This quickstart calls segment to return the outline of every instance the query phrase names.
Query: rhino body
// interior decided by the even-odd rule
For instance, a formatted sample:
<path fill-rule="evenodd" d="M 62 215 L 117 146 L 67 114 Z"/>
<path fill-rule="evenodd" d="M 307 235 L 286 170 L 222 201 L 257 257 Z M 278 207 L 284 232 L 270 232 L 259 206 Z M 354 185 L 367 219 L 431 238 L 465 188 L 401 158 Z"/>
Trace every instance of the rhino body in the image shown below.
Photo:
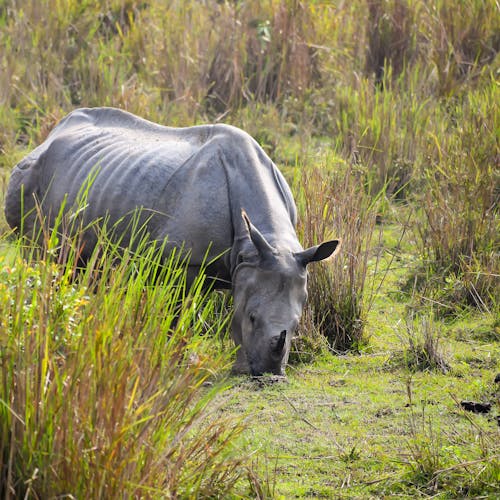
<path fill-rule="evenodd" d="M 114 108 L 76 109 L 59 122 L 46 139 L 14 168 L 8 186 L 5 207 L 6 219 L 10 226 L 29 235 L 35 230 L 40 211 L 51 227 L 62 206 L 65 213 L 78 209 L 83 227 L 91 227 L 83 235 L 82 260 L 88 259 L 98 241 L 91 222 L 104 220 L 125 247 L 130 243 L 130 217 L 137 214 L 152 241 L 165 242 L 165 256 L 176 247 L 190 253 L 188 278 L 195 277 L 203 263 L 213 261 L 207 271 L 217 287 L 232 288 L 234 303 L 232 336 L 239 349 L 233 371 L 257 375 L 267 372 L 283 375 L 293 333 L 298 323 L 306 297 L 306 267 L 309 262 L 323 259 L 334 253 L 338 242 L 333 240 L 304 251 L 295 234 L 296 209 L 291 192 L 283 176 L 255 140 L 238 128 L 221 124 L 179 128 L 165 127 Z"/>

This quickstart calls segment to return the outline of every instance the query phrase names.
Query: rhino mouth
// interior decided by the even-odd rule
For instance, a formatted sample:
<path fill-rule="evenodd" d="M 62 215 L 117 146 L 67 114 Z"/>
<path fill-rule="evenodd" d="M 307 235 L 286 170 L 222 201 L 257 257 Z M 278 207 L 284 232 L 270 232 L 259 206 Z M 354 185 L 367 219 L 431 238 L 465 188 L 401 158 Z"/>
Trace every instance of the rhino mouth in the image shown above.
<path fill-rule="evenodd" d="M 267 359 L 257 361 L 258 357 L 256 359 L 250 355 L 247 355 L 249 362 L 250 374 L 255 377 L 261 376 L 265 373 L 269 373 L 273 375 L 284 375 L 284 367 L 282 362 L 286 351 L 286 341 L 287 331 L 283 329 L 280 334 L 272 338 L 270 348 Z"/>
<path fill-rule="evenodd" d="M 285 374 L 283 367 L 281 367 L 278 369 L 271 369 L 263 370 L 253 369 L 251 366 L 250 371 L 252 377 L 261 377 L 267 374 L 273 375 L 284 376 Z"/>

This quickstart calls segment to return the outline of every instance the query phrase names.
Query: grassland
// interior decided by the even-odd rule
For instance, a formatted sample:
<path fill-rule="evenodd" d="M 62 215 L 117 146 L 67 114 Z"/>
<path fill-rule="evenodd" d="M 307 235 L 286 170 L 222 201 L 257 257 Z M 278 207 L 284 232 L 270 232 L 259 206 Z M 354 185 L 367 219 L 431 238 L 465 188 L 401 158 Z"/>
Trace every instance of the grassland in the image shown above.
<path fill-rule="evenodd" d="M 183 264 L 174 258 L 164 269 L 166 287 L 151 287 L 148 278 L 159 271 L 158 258 L 146 247 L 141 255 L 128 255 L 118 267 L 108 258 L 115 250 L 104 239 L 91 267 L 73 281 L 75 247 L 48 233 L 45 253 L 34 260 L 12 235 L 0 214 L 0 495 L 6 498 L 237 497 L 274 498 L 497 498 L 500 494 L 500 385 L 493 381 L 500 370 L 499 78 L 500 10 L 495 0 L 315 1 L 148 1 L 0 0 L 0 202 L 4 195 L 11 167 L 43 139 L 58 120 L 77 106 L 118 106 L 160 123 L 183 126 L 224 120 L 251 132 L 287 176 L 300 209 L 299 235 L 305 246 L 331 236 L 343 238 L 343 251 L 334 262 L 312 269 L 309 301 L 295 345 L 287 384 L 227 376 L 232 351 L 227 336 L 230 299 L 219 294 L 205 295 L 199 281 L 180 309 L 176 300 L 184 290 Z M 493 405 L 486 415 L 466 411 L 460 403 L 466 400 Z M 53 258 L 65 243 L 65 265 Z"/>
<path fill-rule="evenodd" d="M 388 276 L 368 316 L 366 328 L 370 335 L 369 348 L 357 355 L 324 355 L 316 358 L 314 362 L 290 367 L 287 385 L 268 385 L 243 379 L 234 381 L 234 389 L 218 397 L 224 401 L 225 413 L 248 412 L 248 429 L 244 436 L 247 449 L 257 448 L 259 457 L 264 457 L 273 496 L 277 498 L 439 498 L 498 498 L 498 477 L 499 431 L 495 416 L 498 412 L 498 384 L 493 383 L 499 361 L 498 329 L 493 329 L 493 317 L 468 315 L 452 321 L 434 321 L 432 334 L 441 341 L 438 350 L 445 357 L 448 367 L 444 369 L 413 366 L 409 339 L 417 340 L 421 332 L 411 331 L 411 338 L 404 324 L 408 302 L 401 297 L 401 288 L 412 259 L 409 253 Z M 492 402 L 495 410 L 486 416 L 465 412 L 459 403 L 465 400 Z"/>

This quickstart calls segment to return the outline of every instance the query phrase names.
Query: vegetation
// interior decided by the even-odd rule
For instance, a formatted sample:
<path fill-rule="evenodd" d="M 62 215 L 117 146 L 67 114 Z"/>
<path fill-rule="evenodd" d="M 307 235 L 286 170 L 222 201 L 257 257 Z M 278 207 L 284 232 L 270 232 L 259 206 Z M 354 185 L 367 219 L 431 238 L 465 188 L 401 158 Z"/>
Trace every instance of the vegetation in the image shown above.
<path fill-rule="evenodd" d="M 348 350 L 360 350 L 368 341 L 364 326 L 371 299 L 365 291 L 365 287 L 379 201 L 378 197 L 373 197 L 366 193 L 367 175 L 362 171 L 356 172 L 351 165 L 329 160 L 310 169 L 307 175 L 302 175 L 297 190 L 299 205 L 303 212 L 302 231 L 302 239 L 307 246 L 313 245 L 332 237 L 333 230 L 342 237 L 341 254 L 334 258 L 333 262 L 317 266 L 311 273 L 309 305 L 313 318 L 313 324 L 320 328 L 321 334 L 327 339 L 331 349 L 337 352 L 344 352 Z"/>
<path fill-rule="evenodd" d="M 311 269 L 310 299 L 295 345 L 287 385 L 225 377 L 232 349 L 227 337 L 226 297 L 201 291 L 201 280 L 189 291 L 184 291 L 183 264 L 174 258 L 162 269 L 152 249 L 112 262 L 113 249 L 104 240 L 90 267 L 75 278 L 74 246 L 47 232 L 46 253 L 31 259 L 32 247 L 14 239 L 0 214 L 0 493 L 3 497 L 151 497 L 282 496 L 358 498 L 390 496 L 423 497 L 496 496 L 500 477 L 498 416 L 499 387 L 493 382 L 500 363 L 499 85 L 500 11 L 495 0 L 387 0 L 321 1 L 115 0 L 0 0 L 0 202 L 13 165 L 46 137 L 55 122 L 77 106 L 118 106 L 157 122 L 178 126 L 223 121 L 242 127 L 255 137 L 285 173 L 295 194 L 300 214 L 299 236 L 306 245 L 331 236 L 342 238 L 342 252 L 332 261 Z M 462 398 L 493 402 L 492 417 L 464 412 L 459 403 Z M 149 276 L 165 272 L 163 286 L 151 286 Z M 187 292 L 180 308 L 176 299 Z"/>
<path fill-rule="evenodd" d="M 140 244 L 136 255 L 126 252 L 119 264 L 111 265 L 116 248 L 102 240 L 87 268 L 74 279 L 76 239 L 65 250 L 66 266 L 55 264 L 51 256 L 61 248 L 51 245 L 59 239 L 52 234 L 46 255 L 32 266 L 20 257 L 16 247 L 10 257 L 2 256 L 0 295 L 1 367 L 0 447 L 1 493 L 4 497 L 52 497 L 69 494 L 78 497 L 111 498 L 127 495 L 143 497 L 169 492 L 172 496 L 210 496 L 215 493 L 223 496 L 233 489 L 245 469 L 244 456 L 235 456 L 231 444 L 243 429 L 241 422 L 211 418 L 207 405 L 225 385 L 218 383 L 209 390 L 201 389 L 229 361 L 230 350 L 221 350 L 219 343 L 228 320 L 212 310 L 214 303 L 203 299 L 202 277 L 186 292 L 184 265 L 175 254 L 165 265 L 160 265 L 159 253 Z M 151 285 L 152 274 L 163 286 Z M 206 317 L 212 318 L 209 332 L 205 326 Z M 210 342 L 203 337 L 213 333 Z M 95 280 L 96 269 L 101 277 Z"/>

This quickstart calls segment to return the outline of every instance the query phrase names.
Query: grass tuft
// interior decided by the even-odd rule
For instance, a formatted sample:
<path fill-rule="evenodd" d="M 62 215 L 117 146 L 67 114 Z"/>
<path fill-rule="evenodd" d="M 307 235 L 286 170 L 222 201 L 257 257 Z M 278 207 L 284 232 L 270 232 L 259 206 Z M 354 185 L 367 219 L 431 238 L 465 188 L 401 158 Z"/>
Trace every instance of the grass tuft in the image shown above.
<path fill-rule="evenodd" d="M 343 352 L 349 350 L 359 351 L 368 341 L 364 328 L 367 312 L 370 306 L 370 299 L 365 288 L 373 234 L 375 229 L 378 202 L 374 200 L 365 192 L 367 179 L 362 172 L 349 165 L 337 164 L 335 170 L 327 167 L 305 171 L 299 181 L 299 206 L 303 213 L 300 231 L 305 245 L 310 246 L 338 235 L 342 239 L 340 251 L 332 260 L 311 267 L 309 287 L 309 306 L 316 326 L 326 338 L 331 349 L 337 352 Z"/>
<path fill-rule="evenodd" d="M 449 373 L 450 367 L 442 347 L 442 335 L 437 324 L 433 321 L 431 316 L 427 317 L 417 317 L 410 315 L 405 320 L 404 331 L 398 334 L 399 339 L 404 347 L 403 354 L 406 366 L 413 371 L 437 370 L 443 373 Z"/>
<path fill-rule="evenodd" d="M 245 457 L 237 452 L 233 444 L 244 428 L 237 420 L 215 415 L 207 406 L 225 385 L 219 375 L 229 366 L 228 351 L 220 351 L 217 338 L 226 334 L 227 317 L 215 316 L 201 277 L 187 291 L 185 283 L 185 265 L 176 254 L 163 263 L 156 248 L 142 249 L 137 253 L 125 252 L 120 262 L 113 258 L 118 250 L 102 239 L 91 259 L 95 264 L 81 271 L 75 283 L 71 252 L 65 266 L 55 263 L 48 246 L 45 260 L 32 262 L 21 260 L 19 247 L 7 261 L 3 257 L 0 286 L 0 349 L 2 353 L 0 371 L 0 473 L 3 495 L 47 497 L 70 495 L 77 497 L 112 498 L 119 496 L 169 496 L 192 497 L 225 496 L 241 485 L 246 469 Z M 210 340 L 205 333 L 209 320 L 214 337 Z M 152 275 L 161 282 L 162 286 L 151 285 Z M 101 276 L 96 282 L 94 270 L 98 266 Z M 259 482 L 254 473 L 252 483 Z"/>

